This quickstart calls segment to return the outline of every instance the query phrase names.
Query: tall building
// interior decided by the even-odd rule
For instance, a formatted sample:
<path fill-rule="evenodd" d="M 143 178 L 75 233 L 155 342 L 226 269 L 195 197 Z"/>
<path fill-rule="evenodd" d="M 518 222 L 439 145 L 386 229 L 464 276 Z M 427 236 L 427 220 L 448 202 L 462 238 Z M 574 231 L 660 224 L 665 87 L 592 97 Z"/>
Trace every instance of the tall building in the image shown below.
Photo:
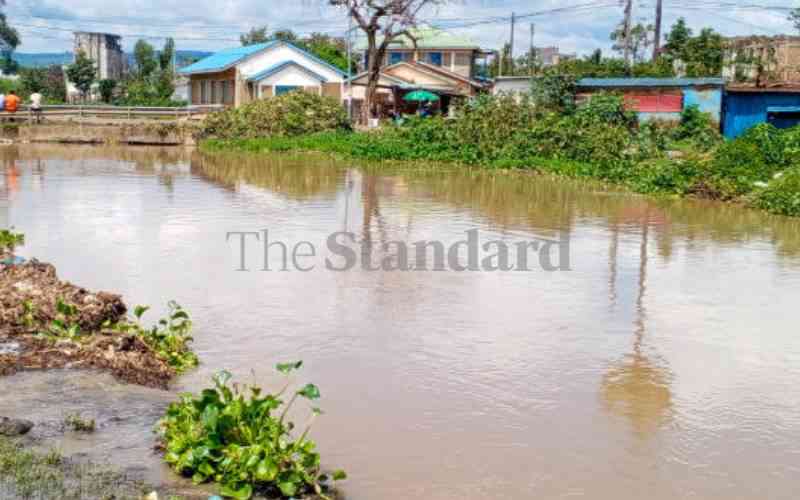
<path fill-rule="evenodd" d="M 726 48 L 723 69 L 723 77 L 730 81 L 743 82 L 753 82 L 757 84 L 765 84 L 769 82 L 800 82 L 800 37 L 787 35 L 768 36 L 759 36 L 735 37 L 726 39 Z"/>
<path fill-rule="evenodd" d="M 75 32 L 74 49 L 75 54 L 82 50 L 96 65 L 98 72 L 98 79 L 108 79 L 119 80 L 123 77 L 126 67 L 126 59 L 122 49 L 121 36 L 112 34 L 84 32 Z"/>

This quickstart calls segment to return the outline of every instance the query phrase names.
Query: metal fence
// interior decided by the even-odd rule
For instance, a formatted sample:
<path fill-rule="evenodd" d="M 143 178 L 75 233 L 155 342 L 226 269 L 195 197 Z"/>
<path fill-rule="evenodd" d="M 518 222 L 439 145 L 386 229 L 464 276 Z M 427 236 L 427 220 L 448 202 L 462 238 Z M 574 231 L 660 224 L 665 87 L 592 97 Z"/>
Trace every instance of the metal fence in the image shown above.
<path fill-rule="evenodd" d="M 132 120 L 137 119 L 172 119 L 191 118 L 199 115 L 203 115 L 224 109 L 224 105 L 197 105 L 181 107 L 137 107 L 82 105 L 46 105 L 41 107 L 40 116 L 44 118 L 68 117 L 75 118 L 108 118 Z M 0 111 L 0 121 L 12 118 L 34 120 L 37 114 L 28 106 L 21 106 L 15 114 L 5 111 Z"/>

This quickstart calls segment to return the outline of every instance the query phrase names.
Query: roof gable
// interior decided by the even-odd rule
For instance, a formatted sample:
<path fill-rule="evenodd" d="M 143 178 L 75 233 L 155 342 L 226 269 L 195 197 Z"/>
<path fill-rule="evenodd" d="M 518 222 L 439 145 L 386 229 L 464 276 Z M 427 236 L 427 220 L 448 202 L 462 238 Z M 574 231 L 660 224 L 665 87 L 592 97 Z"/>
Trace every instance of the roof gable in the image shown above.
<path fill-rule="evenodd" d="M 292 67 L 296 68 L 300 70 L 319 81 L 324 83 L 328 81 L 325 77 L 294 61 L 285 61 L 275 65 L 259 73 L 248 78 L 248 80 L 257 82 L 265 79 L 289 68 Z"/>

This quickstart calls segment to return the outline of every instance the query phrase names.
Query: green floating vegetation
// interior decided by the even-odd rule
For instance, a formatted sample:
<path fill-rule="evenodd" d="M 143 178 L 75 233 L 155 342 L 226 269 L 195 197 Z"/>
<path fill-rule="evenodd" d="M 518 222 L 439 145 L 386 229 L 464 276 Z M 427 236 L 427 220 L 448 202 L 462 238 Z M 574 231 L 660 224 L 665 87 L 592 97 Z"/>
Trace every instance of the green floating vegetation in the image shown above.
<path fill-rule="evenodd" d="M 346 478 L 346 474 L 341 470 L 328 474 L 321 472 L 319 455 L 315 442 L 308 437 L 314 421 L 322 412 L 316 407 L 311 407 L 309 419 L 298 437 L 294 437 L 295 424 L 287 419 L 288 412 L 298 400 L 316 401 L 321 395 L 316 385 L 309 384 L 290 392 L 291 383 L 287 382 L 283 389 L 275 393 L 262 393 L 261 387 L 229 385 L 231 374 L 224 371 L 214 377 L 214 387 L 203 391 L 199 396 L 185 394 L 168 408 L 166 415 L 159 424 L 159 431 L 166 450 L 165 459 L 178 473 L 192 478 L 195 483 L 215 482 L 221 484 L 220 492 L 223 496 L 238 499 L 248 499 L 257 493 L 288 498 L 314 494 L 326 499 L 335 482 Z M 303 362 L 278 364 L 277 369 L 287 376 L 301 367 Z"/>
<path fill-rule="evenodd" d="M 354 132 L 333 126 L 319 132 L 300 127 L 274 132 L 253 129 L 242 136 L 209 133 L 200 146 L 207 152 L 245 151 L 255 153 L 301 151 L 314 151 L 373 161 L 393 160 L 415 162 L 444 163 L 507 169 L 528 169 L 561 176 L 593 179 L 624 186 L 636 192 L 650 194 L 692 196 L 744 203 L 778 214 L 797 215 L 793 169 L 800 164 L 800 128 L 780 130 L 769 124 L 758 125 L 736 140 L 724 142 L 711 118 L 696 107 L 687 107 L 677 123 L 651 122 L 639 123 L 635 114 L 627 111 L 621 95 L 599 94 L 580 105 L 571 104 L 568 88 L 554 84 L 546 96 L 533 95 L 529 97 L 497 96 L 479 97 L 456 109 L 454 118 L 408 118 L 400 125 L 388 125 L 376 131 Z"/>
<path fill-rule="evenodd" d="M 25 238 L 24 234 L 14 232 L 13 229 L 0 229 L 0 255 L 1 255 L 7 252 L 13 253 L 16 248 L 25 244 Z"/>

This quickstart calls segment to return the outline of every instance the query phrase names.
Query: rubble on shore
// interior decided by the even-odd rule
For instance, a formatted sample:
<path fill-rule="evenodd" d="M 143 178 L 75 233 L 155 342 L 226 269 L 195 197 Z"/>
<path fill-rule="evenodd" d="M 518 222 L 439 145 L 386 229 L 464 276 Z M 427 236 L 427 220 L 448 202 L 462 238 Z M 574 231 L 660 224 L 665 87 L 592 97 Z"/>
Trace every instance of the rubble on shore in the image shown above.
<path fill-rule="evenodd" d="M 26 370 L 68 368 L 90 368 L 109 372 L 122 381 L 155 388 L 166 388 L 170 380 L 175 377 L 176 371 L 136 333 L 112 327 L 126 320 L 127 308 L 119 295 L 105 292 L 92 292 L 68 282 L 59 280 L 53 265 L 34 260 L 18 265 L 0 265 L 0 376 Z M 73 338 L 48 334 L 52 324 L 65 321 L 59 310 L 59 303 L 68 304 L 75 309 L 69 320 L 69 326 L 81 334 Z"/>

